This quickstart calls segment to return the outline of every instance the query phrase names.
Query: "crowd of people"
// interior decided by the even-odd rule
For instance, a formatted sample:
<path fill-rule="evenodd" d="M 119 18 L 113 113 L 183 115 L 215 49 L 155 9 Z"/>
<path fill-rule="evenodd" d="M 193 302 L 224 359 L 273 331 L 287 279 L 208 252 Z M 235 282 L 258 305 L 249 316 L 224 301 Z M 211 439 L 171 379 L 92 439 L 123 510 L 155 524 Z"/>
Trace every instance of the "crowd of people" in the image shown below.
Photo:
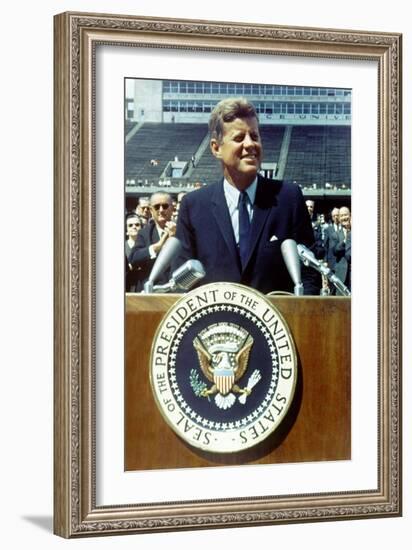
<path fill-rule="evenodd" d="M 263 154 L 257 114 L 252 104 L 242 98 L 222 100 L 214 109 L 209 120 L 210 146 L 212 153 L 222 166 L 223 177 L 220 181 L 189 192 L 183 192 L 174 197 L 165 190 L 160 190 L 148 197 L 141 197 L 135 210 L 126 215 L 126 292 L 140 292 L 160 251 L 170 236 L 177 236 L 182 246 L 182 252 L 171 269 L 177 267 L 189 259 L 197 259 L 203 264 L 206 274 L 202 284 L 221 281 L 240 283 L 266 294 L 273 291 L 293 292 L 293 285 L 281 253 L 281 242 L 291 238 L 311 249 L 317 258 L 327 263 L 350 289 L 351 239 L 350 212 L 348 208 L 333 209 L 331 222 L 327 224 L 320 215 L 315 219 L 313 201 L 304 201 L 301 189 L 297 184 L 271 180 L 260 175 L 259 170 Z M 320 293 L 322 285 L 319 274 L 311 268 L 302 266 L 302 278 L 305 294 L 315 295 Z M 157 283 L 162 284 L 169 281 L 171 271 L 166 271 Z"/>
<path fill-rule="evenodd" d="M 315 239 L 315 244 L 312 250 L 318 260 L 322 260 L 339 278 L 350 291 L 351 289 L 351 213 L 349 208 L 345 206 L 333 208 L 330 213 L 330 217 L 327 222 L 324 214 L 318 214 L 315 218 L 315 202 L 307 199 L 306 204 L 311 221 Z M 333 294 L 335 289 L 330 289 Z"/>
<path fill-rule="evenodd" d="M 181 192 L 174 198 L 165 191 L 159 191 L 148 197 L 140 197 L 134 212 L 126 213 L 126 237 L 125 246 L 126 268 L 126 292 L 140 292 L 143 288 L 144 282 L 148 277 L 155 260 L 158 254 L 169 237 L 176 235 L 177 218 L 181 201 L 186 192 Z"/>

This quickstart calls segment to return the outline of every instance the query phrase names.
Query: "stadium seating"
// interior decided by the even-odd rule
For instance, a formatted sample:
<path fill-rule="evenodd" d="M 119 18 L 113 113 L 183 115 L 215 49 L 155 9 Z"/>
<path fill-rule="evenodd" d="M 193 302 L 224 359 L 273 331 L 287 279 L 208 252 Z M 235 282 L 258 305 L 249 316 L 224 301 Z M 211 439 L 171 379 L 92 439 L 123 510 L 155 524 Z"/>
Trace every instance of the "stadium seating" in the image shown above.
<path fill-rule="evenodd" d="M 284 179 L 295 181 L 305 189 L 338 189 L 343 186 L 351 188 L 351 128 L 347 126 L 293 126 L 284 175 Z M 158 185 L 158 181 L 169 162 L 175 158 L 190 163 L 192 156 L 196 154 L 207 133 L 206 124 L 176 123 L 163 124 L 157 123 L 145 123 L 126 144 L 126 180 L 134 180 L 136 185 Z M 218 180 L 221 176 L 221 165 L 212 155 L 208 146 L 198 158 L 194 169 L 190 164 L 187 176 L 174 180 L 172 185 L 191 187 L 195 181 L 208 184 Z M 265 162 L 278 163 L 286 126 L 260 125 Z M 156 165 L 151 164 L 152 159 L 157 161 Z"/>
<path fill-rule="evenodd" d="M 137 182 L 147 180 L 151 182 L 158 180 L 169 162 L 176 157 L 181 161 L 189 162 L 192 156 L 197 150 L 206 133 L 204 124 L 179 124 L 145 123 L 126 144 L 126 179 L 133 179 Z M 151 160 L 155 160 L 158 164 L 152 165 Z"/>
<path fill-rule="evenodd" d="M 267 162 L 277 162 L 279 158 L 284 132 L 285 126 L 278 126 L 260 125 L 260 131 L 263 148 L 263 160 Z"/>
<path fill-rule="evenodd" d="M 126 120 L 125 123 L 125 135 L 127 135 L 137 123 L 131 120 Z"/>
<path fill-rule="evenodd" d="M 327 182 L 333 188 L 338 188 L 344 184 L 350 187 L 351 181 L 351 129 L 347 126 L 293 126 L 292 133 L 284 179 L 294 180 L 304 188 L 316 186 L 322 189 Z"/>

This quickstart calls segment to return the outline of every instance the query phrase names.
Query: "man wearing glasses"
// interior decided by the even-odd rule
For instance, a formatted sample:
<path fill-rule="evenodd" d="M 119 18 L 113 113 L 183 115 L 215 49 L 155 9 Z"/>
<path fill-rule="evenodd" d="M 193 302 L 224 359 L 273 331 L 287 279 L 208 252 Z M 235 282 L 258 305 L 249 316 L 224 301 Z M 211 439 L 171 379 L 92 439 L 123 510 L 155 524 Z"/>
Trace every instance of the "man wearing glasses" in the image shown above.
<path fill-rule="evenodd" d="M 130 264 L 135 268 L 140 268 L 143 282 L 148 278 L 153 265 L 157 256 L 169 237 L 175 236 L 176 230 L 176 225 L 172 220 L 173 211 L 172 204 L 172 198 L 168 193 L 160 192 L 155 192 L 150 199 L 150 207 L 153 223 L 149 223 L 142 228 L 137 237 L 136 244 L 131 252 L 130 259 Z M 162 284 L 168 282 L 170 275 L 169 271 L 166 271 L 157 283 Z"/>
<path fill-rule="evenodd" d="M 148 197 L 140 197 L 136 208 L 136 212 L 140 219 L 142 223 L 142 225 L 146 225 L 150 220 L 151 218 L 150 201 Z"/>

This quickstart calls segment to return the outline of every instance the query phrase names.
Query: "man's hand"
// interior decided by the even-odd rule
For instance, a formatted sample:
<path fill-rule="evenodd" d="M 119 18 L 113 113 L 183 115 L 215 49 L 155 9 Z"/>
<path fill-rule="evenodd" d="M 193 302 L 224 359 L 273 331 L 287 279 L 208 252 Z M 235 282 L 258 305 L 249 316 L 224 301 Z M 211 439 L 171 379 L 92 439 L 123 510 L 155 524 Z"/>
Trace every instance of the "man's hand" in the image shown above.
<path fill-rule="evenodd" d="M 169 236 L 168 232 L 164 232 L 162 235 L 162 236 L 159 241 L 153 244 L 152 247 L 153 250 L 156 255 L 159 253 Z"/>
<path fill-rule="evenodd" d="M 176 232 L 176 223 L 171 221 L 167 221 L 165 225 L 164 231 L 162 235 L 162 236 L 158 242 L 152 245 L 154 251 L 156 255 L 159 253 L 162 248 L 169 237 L 174 236 L 175 236 Z"/>
<path fill-rule="evenodd" d="M 176 232 L 176 227 L 177 227 L 176 223 L 172 221 L 168 221 L 165 225 L 165 229 L 167 232 L 169 237 L 174 236 L 175 236 Z"/>

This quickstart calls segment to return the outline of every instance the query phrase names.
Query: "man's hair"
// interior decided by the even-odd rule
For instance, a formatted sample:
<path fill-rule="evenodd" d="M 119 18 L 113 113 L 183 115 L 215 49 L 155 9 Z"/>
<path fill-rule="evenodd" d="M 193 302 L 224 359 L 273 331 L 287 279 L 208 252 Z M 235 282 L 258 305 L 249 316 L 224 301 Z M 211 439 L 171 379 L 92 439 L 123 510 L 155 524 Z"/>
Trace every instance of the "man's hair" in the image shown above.
<path fill-rule="evenodd" d="M 244 98 L 228 98 L 219 102 L 214 108 L 210 116 L 209 125 L 210 137 L 219 141 L 221 141 L 223 134 L 223 124 L 226 122 L 231 122 L 237 118 L 244 118 L 255 117 L 258 121 L 258 116 L 254 106 Z"/>
<path fill-rule="evenodd" d="M 158 196 L 162 196 L 167 197 L 167 201 L 171 204 L 172 204 L 172 197 L 169 192 L 157 191 L 153 193 L 150 198 L 150 205 L 152 205 L 152 202 L 154 198 Z"/>

